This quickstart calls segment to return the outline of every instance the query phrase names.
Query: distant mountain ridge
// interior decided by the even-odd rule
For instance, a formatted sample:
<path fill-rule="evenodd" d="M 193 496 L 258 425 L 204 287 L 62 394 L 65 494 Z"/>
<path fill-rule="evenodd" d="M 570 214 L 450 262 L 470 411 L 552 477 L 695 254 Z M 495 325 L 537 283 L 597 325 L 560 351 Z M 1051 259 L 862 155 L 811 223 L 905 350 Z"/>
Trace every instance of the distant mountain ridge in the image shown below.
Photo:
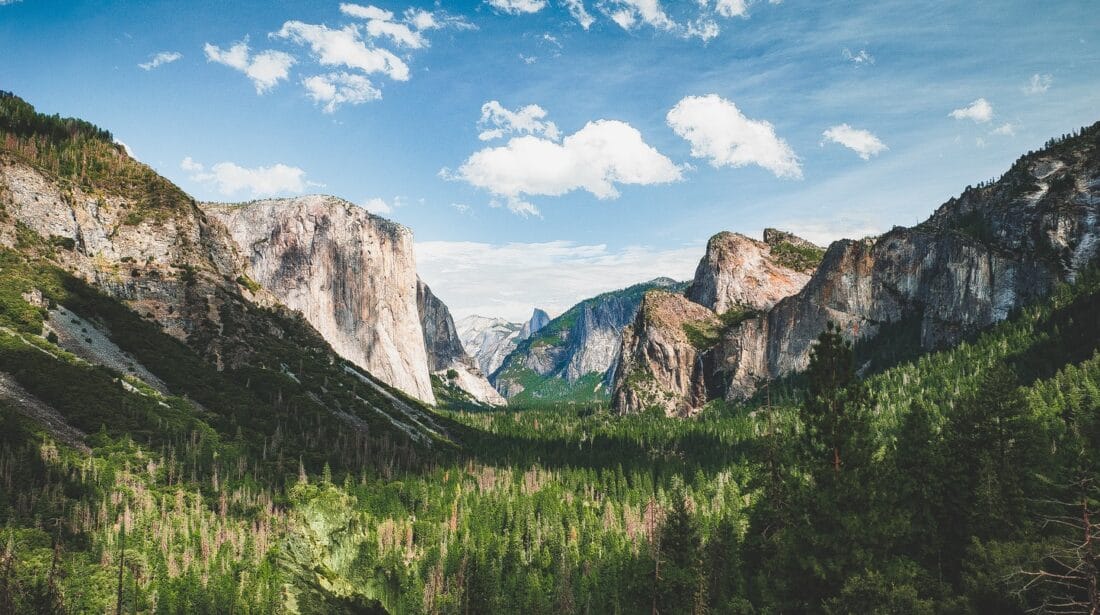
<path fill-rule="evenodd" d="M 659 288 L 681 293 L 686 285 L 667 278 L 658 279 L 607 293 L 582 301 L 548 323 L 535 334 L 519 343 L 490 378 L 495 387 L 513 404 L 542 403 L 557 401 L 600 401 L 608 399 L 610 393 L 611 371 L 616 362 L 623 328 L 632 321 L 646 291 Z"/>

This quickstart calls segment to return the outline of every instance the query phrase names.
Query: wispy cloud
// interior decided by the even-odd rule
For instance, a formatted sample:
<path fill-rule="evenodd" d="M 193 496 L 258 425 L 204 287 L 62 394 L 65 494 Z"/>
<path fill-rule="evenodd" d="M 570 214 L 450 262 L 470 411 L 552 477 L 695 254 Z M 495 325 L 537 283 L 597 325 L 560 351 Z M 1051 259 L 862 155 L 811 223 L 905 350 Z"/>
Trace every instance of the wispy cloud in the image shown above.
<path fill-rule="evenodd" d="M 149 71 L 164 65 L 177 61 L 183 57 L 181 53 L 173 51 L 162 51 L 151 56 L 148 61 L 137 65 L 144 70 Z"/>
<path fill-rule="evenodd" d="M 318 185 L 306 180 L 306 172 L 300 168 L 279 163 L 265 167 L 246 168 L 232 162 L 219 162 L 208 169 L 202 164 L 187 156 L 180 164 L 181 169 L 189 173 L 192 181 L 212 187 L 225 197 L 246 193 L 254 197 L 268 196 L 291 193 L 299 194 L 305 191 L 307 187 Z"/>
<path fill-rule="evenodd" d="M 1050 74 L 1033 74 L 1024 90 L 1026 94 L 1033 95 L 1042 94 L 1047 92 L 1053 83 L 1053 76 Z"/>
<path fill-rule="evenodd" d="M 847 124 L 841 124 L 828 128 L 823 134 L 824 141 L 840 144 L 857 153 L 865 161 L 889 148 L 872 133 L 866 130 L 854 128 Z"/>
<path fill-rule="evenodd" d="M 315 102 L 323 104 L 324 113 L 334 113 L 338 107 L 344 104 L 351 104 L 355 105 L 379 99 L 383 96 L 380 91 L 372 85 L 371 81 L 362 75 L 352 74 L 345 72 L 335 72 L 326 74 L 307 77 L 302 83 L 308 94 Z"/>
<path fill-rule="evenodd" d="M 478 128 L 482 131 L 479 135 L 479 139 L 485 141 L 496 139 L 513 134 L 527 134 L 544 136 L 552 140 L 556 140 L 561 136 L 554 122 L 542 121 L 548 113 L 538 105 L 533 104 L 511 111 L 505 108 L 498 101 L 494 100 L 485 103 L 482 107 Z"/>
<path fill-rule="evenodd" d="M 547 0 L 486 0 L 490 6 L 506 13 L 515 14 L 524 14 L 537 13 L 547 6 Z"/>

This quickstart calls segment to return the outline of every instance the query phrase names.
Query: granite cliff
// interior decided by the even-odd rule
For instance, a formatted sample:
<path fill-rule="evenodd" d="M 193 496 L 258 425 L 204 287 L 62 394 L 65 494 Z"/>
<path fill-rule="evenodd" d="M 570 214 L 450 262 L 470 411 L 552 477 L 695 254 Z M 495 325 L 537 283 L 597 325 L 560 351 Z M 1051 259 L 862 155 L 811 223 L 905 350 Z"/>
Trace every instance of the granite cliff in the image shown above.
<path fill-rule="evenodd" d="M 751 396 L 762 379 L 774 379 L 805 368 L 812 343 L 829 322 L 837 323 L 848 337 L 868 345 L 885 344 L 908 347 L 911 354 L 947 347 L 1005 318 L 1015 310 L 1048 294 L 1059 282 L 1072 280 L 1078 271 L 1096 261 L 1100 245 L 1100 123 L 1075 136 L 1049 142 L 1043 150 L 1022 156 L 1000 179 L 964 191 L 938 208 L 928 220 L 912 228 L 898 227 L 877 237 L 833 242 L 803 288 L 757 314 L 731 321 L 714 340 L 710 380 L 722 385 L 710 387 L 710 398 L 722 396 L 731 401 Z M 754 283 L 753 278 L 714 270 L 737 260 L 708 253 L 700 269 L 688 295 L 710 307 L 737 300 L 743 283 Z M 616 407 L 621 413 L 642 410 L 628 390 L 619 395 L 617 382 Z M 860 369 L 878 369 L 889 359 L 865 357 Z M 653 372 L 684 372 L 683 366 L 655 365 Z M 620 372 L 638 371 L 625 352 Z M 699 399 L 688 397 L 687 405 L 696 405 Z M 645 345 L 631 339 L 630 348 Z"/>
<path fill-rule="evenodd" d="M 434 295 L 429 286 L 418 279 L 417 301 L 430 371 L 448 386 L 453 386 L 463 391 L 479 403 L 491 405 L 506 405 L 506 400 L 494 389 L 473 359 L 466 353 L 449 309 L 439 298 Z"/>
<path fill-rule="evenodd" d="M 325 196 L 309 196 L 287 199 L 269 199 L 240 204 L 202 204 L 203 211 L 225 225 L 242 255 L 248 259 L 253 279 L 291 309 L 299 311 L 341 355 L 392 386 L 425 403 L 435 403 L 430 379 L 428 357 L 417 304 L 417 281 L 411 231 L 341 199 Z"/>
<path fill-rule="evenodd" d="M 735 344 L 722 342 L 734 330 L 739 330 L 782 299 L 799 291 L 810 278 L 809 272 L 820 257 L 821 249 L 791 234 L 767 229 L 764 243 L 736 233 L 722 232 L 711 238 L 691 284 L 683 296 L 657 291 L 647 292 L 633 324 L 624 331 L 613 386 L 613 405 L 619 413 L 632 413 L 656 406 L 671 416 L 689 416 L 725 389 L 720 368 L 734 352 Z"/>

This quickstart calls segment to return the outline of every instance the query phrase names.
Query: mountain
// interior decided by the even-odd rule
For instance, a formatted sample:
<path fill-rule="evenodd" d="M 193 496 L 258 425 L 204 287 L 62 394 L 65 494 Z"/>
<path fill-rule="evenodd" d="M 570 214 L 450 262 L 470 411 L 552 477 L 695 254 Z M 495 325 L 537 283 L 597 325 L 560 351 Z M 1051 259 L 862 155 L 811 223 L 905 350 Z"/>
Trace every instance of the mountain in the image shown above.
<path fill-rule="evenodd" d="M 526 340 L 541 330 L 550 323 L 551 319 L 547 313 L 539 308 L 535 308 L 531 317 L 522 327 L 517 337 L 518 341 Z"/>
<path fill-rule="evenodd" d="M 417 301 L 430 372 L 446 385 L 454 387 L 467 394 L 476 402 L 489 405 L 506 405 L 506 400 L 494 389 L 476 363 L 465 351 L 448 308 L 443 302 L 434 295 L 428 285 L 418 279 Z"/>
<path fill-rule="evenodd" d="M 727 351 L 720 341 L 732 330 L 741 327 L 785 297 L 795 294 L 810 280 L 809 273 L 822 257 L 822 249 L 789 233 L 767 228 L 763 242 L 736 233 L 722 232 L 711 238 L 691 284 L 683 295 L 656 290 L 647 292 L 634 322 L 624 330 L 613 387 L 613 405 L 620 413 L 632 413 L 657 406 L 669 415 L 684 416 L 694 413 L 723 388 L 718 372 L 732 346 Z"/>
<path fill-rule="evenodd" d="M 299 311 L 326 338 L 341 355 L 396 388 L 426 403 L 434 403 L 424 339 L 417 303 L 417 281 L 411 231 L 336 197 L 307 196 L 289 199 L 271 199 L 239 204 L 201 204 L 203 212 L 225 225 L 242 255 L 248 258 L 253 279 L 291 309 Z"/>
<path fill-rule="evenodd" d="M 903 358 L 955 344 L 1048 294 L 1059 282 L 1070 281 L 1098 255 L 1100 240 L 1100 123 L 1074 136 L 1051 142 L 1043 149 L 1020 157 L 1000 179 L 964 191 L 938 208 L 928 220 L 912 228 L 897 227 L 881 236 L 834 242 L 805 286 L 798 293 L 781 300 L 763 313 L 742 319 L 723 329 L 710 351 L 712 366 L 706 380 L 721 383 L 709 389 L 708 398 L 744 399 L 752 394 L 760 382 L 800 371 L 806 367 L 813 342 L 830 321 L 839 325 L 846 338 L 860 342 L 863 371 L 880 369 Z M 647 358 L 625 356 L 621 371 L 633 373 L 616 384 L 616 410 L 626 413 L 642 410 L 633 389 L 646 380 Z M 691 293 L 698 299 L 715 303 L 714 297 L 737 295 L 739 288 L 713 294 L 712 276 L 703 270 L 692 286 L 707 291 Z M 674 390 L 670 406 L 698 408 L 700 400 Z M 686 367 L 673 364 L 649 371 L 683 373 Z M 746 277 L 732 270 L 724 278 L 734 280 Z"/>
<path fill-rule="evenodd" d="M 499 318 L 491 318 L 474 315 L 466 317 L 457 323 L 459 336 L 466 349 L 475 359 L 483 373 L 491 374 L 497 370 L 506 358 L 515 348 L 518 342 L 528 338 L 533 332 L 537 332 L 549 322 L 549 317 L 545 311 L 536 308 L 528 321 L 521 325 Z"/>
<path fill-rule="evenodd" d="M 541 403 L 570 400 L 602 400 L 608 397 L 611 369 L 616 362 L 623 328 L 633 320 L 645 292 L 654 289 L 682 290 L 683 285 L 665 277 L 601 295 L 577 304 L 547 324 L 530 337 L 519 342 L 490 379 L 497 389 L 513 403 Z"/>

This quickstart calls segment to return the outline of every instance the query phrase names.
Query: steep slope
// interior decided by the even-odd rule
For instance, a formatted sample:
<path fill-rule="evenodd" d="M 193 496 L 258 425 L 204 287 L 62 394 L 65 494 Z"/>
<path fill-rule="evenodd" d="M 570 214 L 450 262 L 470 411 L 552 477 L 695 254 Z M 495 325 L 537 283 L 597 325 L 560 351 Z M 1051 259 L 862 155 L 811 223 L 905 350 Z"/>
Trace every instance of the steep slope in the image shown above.
<path fill-rule="evenodd" d="M 720 314 L 734 308 L 769 309 L 780 300 L 797 292 L 809 281 L 810 275 L 820 258 L 821 249 L 791 234 L 767 228 L 764 243 L 736 233 L 722 232 L 709 239 L 705 255 L 699 264 L 693 281 L 685 294 L 687 298 Z M 799 250 L 808 253 L 809 257 L 790 266 L 787 254 L 797 254 Z"/>
<path fill-rule="evenodd" d="M 530 319 L 522 325 L 499 318 L 491 318 L 475 315 L 469 316 L 460 320 L 457 325 L 459 337 L 467 351 L 476 361 L 483 373 L 488 374 L 495 372 L 520 341 L 525 340 L 548 324 L 550 320 L 548 314 L 543 310 L 535 308 Z"/>
<path fill-rule="evenodd" d="M 758 374 L 751 369 L 754 358 L 735 343 L 722 341 L 736 331 L 748 331 L 748 324 L 785 297 L 797 293 L 810 279 L 809 272 L 820 259 L 823 250 L 789 233 L 767 229 L 764 243 L 736 233 L 722 232 L 711 238 L 691 284 L 683 297 L 655 291 L 646 294 L 643 306 L 633 323 L 624 333 L 613 385 L 613 405 L 619 413 L 635 413 L 655 406 L 671 416 L 689 416 L 716 395 L 721 395 L 727 384 L 719 373 L 729 361 L 736 360 L 745 365 L 741 378 L 755 378 Z"/>
<path fill-rule="evenodd" d="M 449 385 L 456 387 L 469 395 L 479 403 L 494 405 L 506 405 L 506 401 L 492 386 L 470 356 L 465 352 L 448 307 L 434 295 L 428 285 L 418 279 L 417 301 L 429 364 L 430 371 Z"/>
<path fill-rule="evenodd" d="M 242 255 L 248 258 L 254 280 L 288 307 L 298 311 L 325 337 L 339 354 L 394 387 L 422 401 L 434 403 L 424 339 L 417 304 L 417 282 L 411 231 L 336 197 L 308 196 L 289 199 L 272 199 L 239 204 L 202 204 L 203 212 L 225 224 Z"/>
<path fill-rule="evenodd" d="M 1076 135 L 1049 142 L 1043 150 L 1022 156 L 999 180 L 966 190 L 937 209 L 927 221 L 913 228 L 896 227 L 882 236 L 834 242 L 804 289 L 757 317 L 747 319 L 724 331 L 715 347 L 715 379 L 725 382 L 726 399 L 739 400 L 751 395 L 763 378 L 777 378 L 805 368 L 811 345 L 829 321 L 839 324 L 846 335 L 869 351 L 861 370 L 881 369 L 897 358 L 952 345 L 1005 318 L 1015 311 L 1047 295 L 1061 281 L 1071 280 L 1099 255 L 1100 240 L 1100 124 L 1095 124 Z M 637 410 L 622 405 L 620 412 Z"/>
<path fill-rule="evenodd" d="M 529 339 L 521 341 L 490 379 L 497 389 L 514 403 L 541 403 L 570 400 L 580 401 L 605 400 L 609 395 L 610 371 L 616 362 L 624 328 L 634 319 L 646 291 L 657 289 L 680 290 L 683 286 L 670 279 L 660 279 L 600 295 L 577 304 L 545 326 Z"/>

